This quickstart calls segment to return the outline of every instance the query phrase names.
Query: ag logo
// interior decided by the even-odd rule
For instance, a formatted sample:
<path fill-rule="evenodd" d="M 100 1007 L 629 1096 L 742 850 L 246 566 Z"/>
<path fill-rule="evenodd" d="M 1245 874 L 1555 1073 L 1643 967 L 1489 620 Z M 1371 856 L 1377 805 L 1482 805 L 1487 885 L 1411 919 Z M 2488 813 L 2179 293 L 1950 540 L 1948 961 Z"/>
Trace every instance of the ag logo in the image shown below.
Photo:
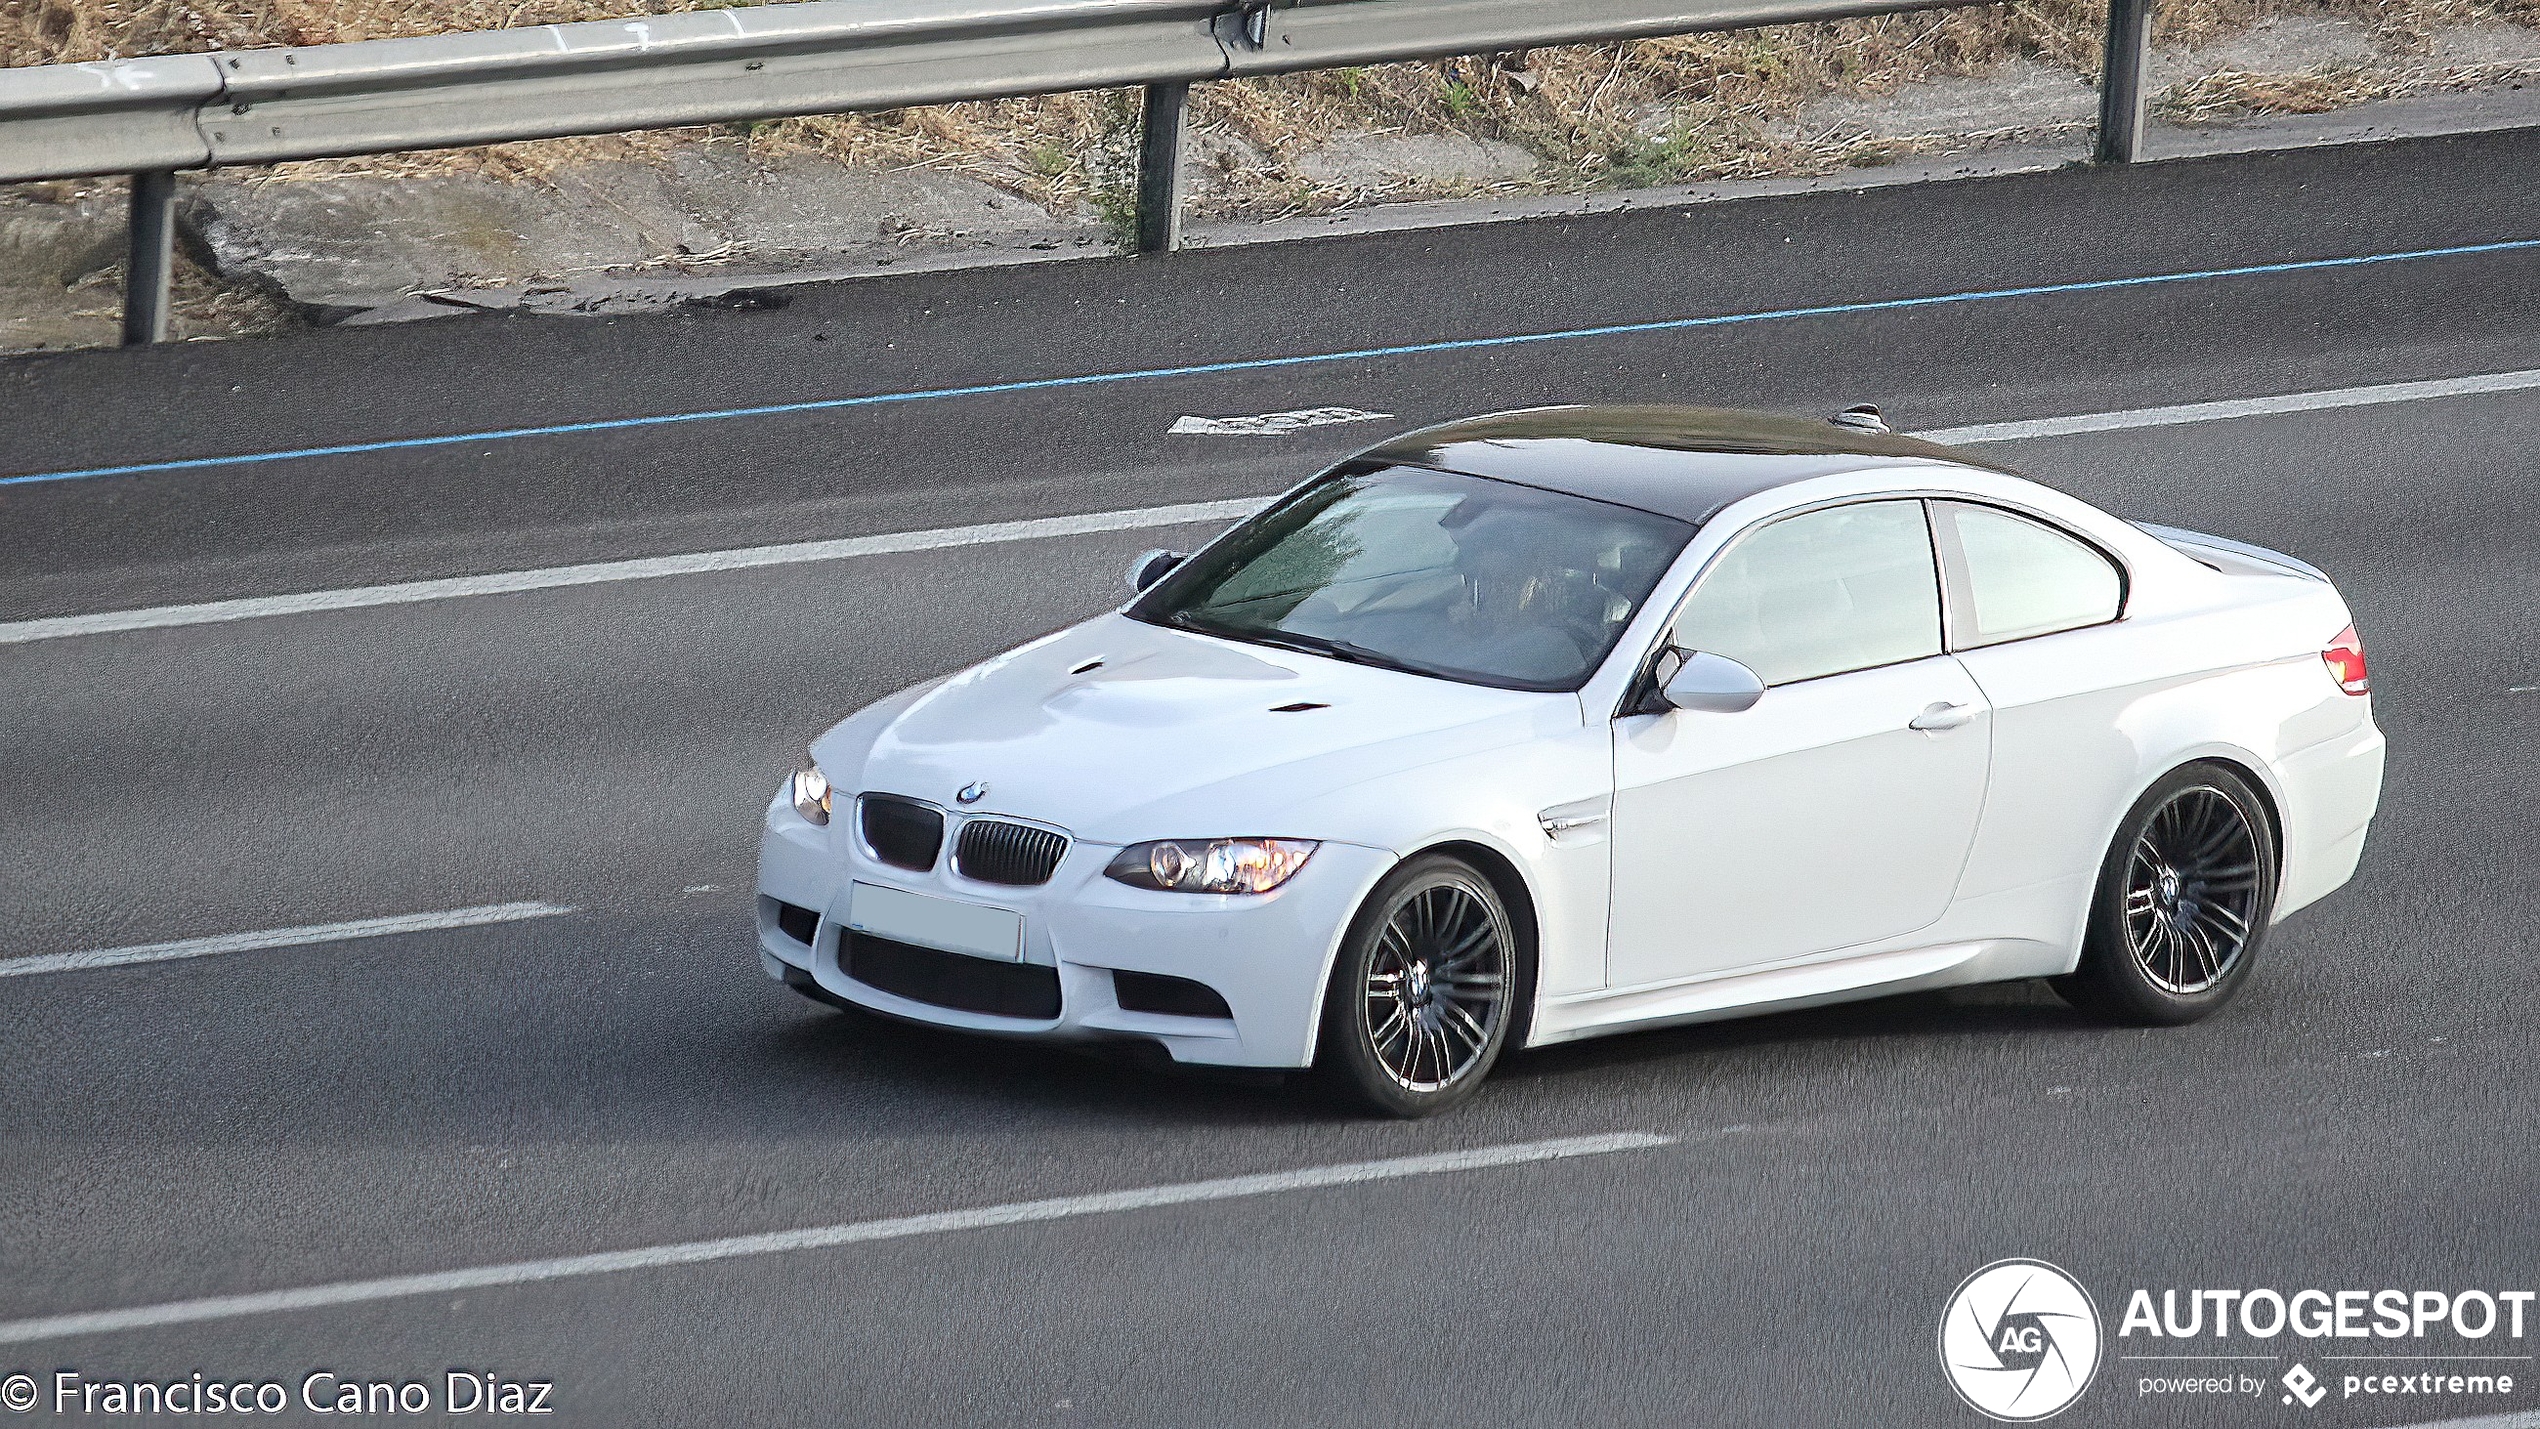
<path fill-rule="evenodd" d="M 2101 1350 L 2100 1322 L 2092 1300 L 2078 1282 L 2054 1265 L 2035 1260 L 2009 1259 L 1987 1265 L 1963 1281 L 1945 1306 L 1939 1339 L 1940 1358 L 1953 1388 L 1969 1406 L 1994 1419 L 2015 1422 L 2042 1420 L 2063 1411 L 2081 1396 L 2097 1367 Z"/>

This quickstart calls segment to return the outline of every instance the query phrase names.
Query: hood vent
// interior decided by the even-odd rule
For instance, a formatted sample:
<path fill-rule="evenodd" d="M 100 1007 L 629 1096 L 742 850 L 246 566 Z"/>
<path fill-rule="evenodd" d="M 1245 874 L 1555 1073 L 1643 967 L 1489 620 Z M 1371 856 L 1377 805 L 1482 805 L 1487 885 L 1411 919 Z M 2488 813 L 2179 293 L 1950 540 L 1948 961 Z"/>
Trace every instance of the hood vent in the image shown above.
<path fill-rule="evenodd" d="M 1298 713 L 1329 708 L 1328 703 L 1301 701 L 1271 708 L 1270 713 Z"/>

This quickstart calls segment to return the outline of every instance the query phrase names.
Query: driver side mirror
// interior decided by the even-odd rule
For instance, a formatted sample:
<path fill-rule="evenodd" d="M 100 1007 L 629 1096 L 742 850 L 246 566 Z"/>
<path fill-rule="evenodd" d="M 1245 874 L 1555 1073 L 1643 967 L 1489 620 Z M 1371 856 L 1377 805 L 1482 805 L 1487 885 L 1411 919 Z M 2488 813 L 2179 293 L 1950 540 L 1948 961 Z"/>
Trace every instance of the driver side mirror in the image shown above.
<path fill-rule="evenodd" d="M 1133 592 L 1143 593 L 1186 559 L 1187 554 L 1161 549 L 1144 552 L 1132 560 L 1126 572 L 1126 581 Z"/>
<path fill-rule="evenodd" d="M 1757 675 L 1745 665 L 1721 655 L 1704 652 L 1689 652 L 1663 687 L 1662 698 L 1675 709 L 1714 713 L 1739 713 L 1758 703 L 1766 688 Z"/>

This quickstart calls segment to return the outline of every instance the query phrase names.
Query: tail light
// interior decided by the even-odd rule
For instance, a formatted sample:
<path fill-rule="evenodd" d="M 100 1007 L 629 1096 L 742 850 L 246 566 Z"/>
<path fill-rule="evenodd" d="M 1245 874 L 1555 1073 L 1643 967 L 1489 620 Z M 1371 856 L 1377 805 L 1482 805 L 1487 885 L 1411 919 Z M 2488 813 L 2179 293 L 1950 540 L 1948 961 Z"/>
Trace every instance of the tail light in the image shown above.
<path fill-rule="evenodd" d="M 2370 690 L 2364 647 L 2354 627 L 2350 625 L 2337 635 L 2320 653 L 2329 672 L 2341 690 L 2351 695 L 2364 695 Z"/>

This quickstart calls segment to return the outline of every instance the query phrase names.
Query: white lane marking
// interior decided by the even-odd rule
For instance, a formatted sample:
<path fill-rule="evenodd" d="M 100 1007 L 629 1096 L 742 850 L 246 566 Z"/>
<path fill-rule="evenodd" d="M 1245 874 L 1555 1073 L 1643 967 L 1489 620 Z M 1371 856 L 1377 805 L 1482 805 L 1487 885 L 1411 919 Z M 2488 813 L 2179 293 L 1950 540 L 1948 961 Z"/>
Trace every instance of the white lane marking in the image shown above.
<path fill-rule="evenodd" d="M 2528 1410 L 2497 1415 L 2423 1422 L 2401 1427 L 2401 1429 L 2540 1429 L 2540 1411 Z"/>
<path fill-rule="evenodd" d="M 0 645 L 127 631 L 185 626 L 612 582 L 846 559 L 855 557 L 1227 520 L 1251 513 L 1263 499 L 1236 499 L 610 562 L 0 623 Z M 2326 390 L 2277 396 L 1947 428 L 1915 434 L 1929 440 L 1960 445 L 2014 440 L 2540 388 L 2540 369 L 2472 377 Z"/>
<path fill-rule="evenodd" d="M 1628 1131 L 1234 1177 L 626 1250 L 1 1322 L 0 1344 L 13 1344 L 323 1307 L 659 1268 L 1031 1223 L 1497 1167 L 1666 1146 L 1674 1137 Z"/>
<path fill-rule="evenodd" d="M 0 977 L 84 970 L 246 951 L 363 939 L 416 932 L 464 928 L 558 916 L 575 911 L 572 907 L 535 900 L 282 929 L 219 935 L 111 949 L 0 958 Z"/>
<path fill-rule="evenodd" d="M 1276 437 L 1295 430 L 1389 418 L 1395 414 L 1332 406 L 1245 416 L 1217 417 L 1179 416 L 1168 429 L 1169 435 L 1263 436 Z"/>
<path fill-rule="evenodd" d="M 2228 400 L 2041 419 L 1980 424 L 1915 433 L 1922 439 L 1946 444 L 1975 444 L 2147 427 L 2183 425 L 2236 418 L 2355 407 L 2540 388 L 2540 369 L 2448 379 L 2415 381 L 2307 392 L 2262 398 Z"/>
<path fill-rule="evenodd" d="M 0 623 L 0 645 L 125 631 L 199 625 L 296 614 L 402 604 L 574 586 L 840 560 L 858 557 L 1227 520 L 1251 513 L 1263 499 L 1234 500 L 1075 515 L 439 579 Z"/>

